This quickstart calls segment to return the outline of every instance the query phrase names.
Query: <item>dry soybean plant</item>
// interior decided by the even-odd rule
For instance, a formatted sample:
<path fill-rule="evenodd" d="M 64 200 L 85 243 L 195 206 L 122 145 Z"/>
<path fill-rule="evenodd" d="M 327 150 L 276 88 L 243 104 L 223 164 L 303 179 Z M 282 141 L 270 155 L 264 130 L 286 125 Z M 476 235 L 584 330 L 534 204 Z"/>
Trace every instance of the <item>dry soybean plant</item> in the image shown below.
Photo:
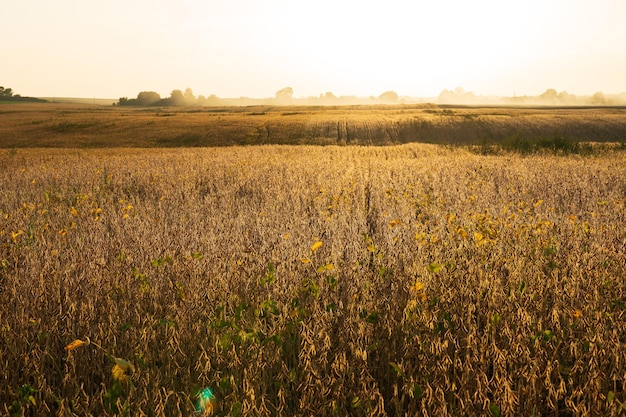
<path fill-rule="evenodd" d="M 626 161 L 622 151 L 591 157 L 543 155 L 480 156 L 458 149 L 414 144 L 390 147 L 343 147 L 269 146 L 214 149 L 20 150 L 0 153 L 0 414 L 20 415 L 366 415 L 617 416 L 626 414 Z"/>

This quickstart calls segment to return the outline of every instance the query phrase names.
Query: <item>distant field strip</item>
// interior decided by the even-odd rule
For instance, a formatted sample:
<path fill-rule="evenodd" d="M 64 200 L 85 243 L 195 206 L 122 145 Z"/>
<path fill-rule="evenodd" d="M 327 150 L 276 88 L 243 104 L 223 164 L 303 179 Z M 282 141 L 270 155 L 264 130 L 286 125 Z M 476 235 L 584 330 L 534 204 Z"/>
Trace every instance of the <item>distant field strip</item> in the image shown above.
<path fill-rule="evenodd" d="M 79 148 L 104 147 L 185 147 L 273 144 L 360 145 L 389 145 L 415 142 L 464 145 L 495 144 L 518 137 L 531 141 L 535 141 L 558 136 L 574 142 L 613 142 L 624 143 L 626 139 L 626 108 L 459 108 L 428 106 L 281 107 L 221 108 L 130 108 L 52 104 L 5 104 L 0 107 L 0 147 L 75 147 Z"/>

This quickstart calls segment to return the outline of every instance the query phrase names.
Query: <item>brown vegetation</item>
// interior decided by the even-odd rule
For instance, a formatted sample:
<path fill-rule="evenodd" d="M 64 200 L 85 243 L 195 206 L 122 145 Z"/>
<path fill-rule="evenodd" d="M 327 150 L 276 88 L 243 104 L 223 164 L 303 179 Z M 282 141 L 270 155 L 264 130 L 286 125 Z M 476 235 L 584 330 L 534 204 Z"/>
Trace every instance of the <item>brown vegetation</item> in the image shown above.
<path fill-rule="evenodd" d="M 518 140 L 533 142 L 559 137 L 571 142 L 623 142 L 626 138 L 626 110 L 622 108 L 479 108 L 441 107 L 432 105 L 412 106 L 274 107 L 131 108 L 50 104 L 0 105 L 0 147 L 68 147 L 73 148 L 215 146 L 268 144 L 383 145 L 419 142 L 446 144 L 496 144 Z"/>
<path fill-rule="evenodd" d="M 0 413 L 20 415 L 191 415 L 199 404 L 206 415 L 422 415 L 619 416 L 626 412 L 626 232 L 626 161 L 622 150 L 588 157 L 547 154 L 484 156 L 463 149 L 420 144 L 387 147 L 277 146 L 194 149 L 8 149 L 0 152 Z M 106 110 L 71 113 L 63 115 L 2 113 L 2 133 L 12 145 L 72 146 L 141 144 L 148 147 L 197 129 L 202 137 L 215 128 L 245 132 L 296 118 L 309 133 L 319 114 L 177 112 L 172 115 Z M 567 116 L 535 110 L 461 111 L 462 115 L 447 116 L 439 109 L 406 111 L 397 107 L 373 119 L 347 112 L 344 119 L 372 127 L 384 120 L 412 120 L 417 112 L 432 125 L 467 120 L 517 124 L 519 119 L 538 125 L 561 123 Z M 622 126 L 611 110 L 592 116 L 587 109 L 581 127 L 596 119 Z"/>

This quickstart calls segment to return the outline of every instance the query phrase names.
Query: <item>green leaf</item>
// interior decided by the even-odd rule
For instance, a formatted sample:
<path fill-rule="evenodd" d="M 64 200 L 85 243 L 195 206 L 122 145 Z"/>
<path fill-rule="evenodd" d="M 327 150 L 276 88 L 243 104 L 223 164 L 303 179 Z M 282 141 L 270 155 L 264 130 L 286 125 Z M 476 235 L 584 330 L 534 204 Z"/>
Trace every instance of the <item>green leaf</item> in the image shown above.
<path fill-rule="evenodd" d="M 234 403 L 233 403 L 230 409 L 230 416 L 237 417 L 241 416 L 243 407 L 241 403 L 240 402 L 236 402 Z"/>
<path fill-rule="evenodd" d="M 351 403 L 351 407 L 355 409 L 360 407 L 362 404 L 361 399 L 357 396 L 356 396 L 352 398 Z"/>
<path fill-rule="evenodd" d="M 393 362 L 389 362 L 389 364 L 393 369 L 396 375 L 400 377 L 404 377 L 404 373 L 400 366 L 397 363 Z"/>
<path fill-rule="evenodd" d="M 178 329 L 178 326 L 176 322 L 172 320 L 162 319 L 159 320 L 159 325 L 169 328 L 173 328 Z"/>
<path fill-rule="evenodd" d="M 278 310 L 277 302 L 274 300 L 269 299 L 263 301 L 260 306 L 259 315 L 260 318 L 265 318 L 269 317 L 270 314 L 275 315 L 279 315 L 280 313 L 279 308 Z"/>
<path fill-rule="evenodd" d="M 334 277 L 329 275 L 326 279 L 327 279 L 327 282 L 331 289 L 334 290 L 337 288 L 338 280 Z"/>
<path fill-rule="evenodd" d="M 319 293 L 319 285 L 314 281 L 307 279 L 303 284 L 303 290 L 311 294 L 316 298 L 318 297 Z"/>
<path fill-rule="evenodd" d="M 499 313 L 497 312 L 496 312 L 491 315 L 490 320 L 493 327 L 497 327 L 501 320 L 501 317 Z"/>
<path fill-rule="evenodd" d="M 377 312 L 371 312 L 365 319 L 365 321 L 371 324 L 375 324 L 378 323 L 379 319 L 379 316 Z"/>
<path fill-rule="evenodd" d="M 492 416 L 495 417 L 501 417 L 501 411 L 499 406 L 495 404 L 491 403 L 489 406 L 490 411 Z"/>
<path fill-rule="evenodd" d="M 275 268 L 273 264 L 269 263 L 268 266 L 268 271 L 264 277 L 260 279 L 260 284 L 263 285 L 272 285 L 275 280 Z"/>
<path fill-rule="evenodd" d="M 421 386 L 417 384 L 414 384 L 412 390 L 413 398 L 416 398 L 414 399 L 419 400 L 421 397 L 423 393 L 423 390 Z"/>
<path fill-rule="evenodd" d="M 437 273 L 441 271 L 442 267 L 442 265 L 435 263 L 431 263 L 428 267 L 429 272 L 433 273 Z"/>

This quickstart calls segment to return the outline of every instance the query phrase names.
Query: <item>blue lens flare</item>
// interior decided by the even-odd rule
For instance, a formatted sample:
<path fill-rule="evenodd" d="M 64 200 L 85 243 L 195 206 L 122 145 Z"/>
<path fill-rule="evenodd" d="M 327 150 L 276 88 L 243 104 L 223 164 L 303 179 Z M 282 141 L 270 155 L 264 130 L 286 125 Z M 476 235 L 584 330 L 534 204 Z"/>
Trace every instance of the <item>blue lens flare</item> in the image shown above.
<path fill-rule="evenodd" d="M 199 391 L 197 395 L 196 410 L 201 416 L 208 416 L 212 414 L 215 408 L 215 396 L 212 389 L 207 387 Z"/>

